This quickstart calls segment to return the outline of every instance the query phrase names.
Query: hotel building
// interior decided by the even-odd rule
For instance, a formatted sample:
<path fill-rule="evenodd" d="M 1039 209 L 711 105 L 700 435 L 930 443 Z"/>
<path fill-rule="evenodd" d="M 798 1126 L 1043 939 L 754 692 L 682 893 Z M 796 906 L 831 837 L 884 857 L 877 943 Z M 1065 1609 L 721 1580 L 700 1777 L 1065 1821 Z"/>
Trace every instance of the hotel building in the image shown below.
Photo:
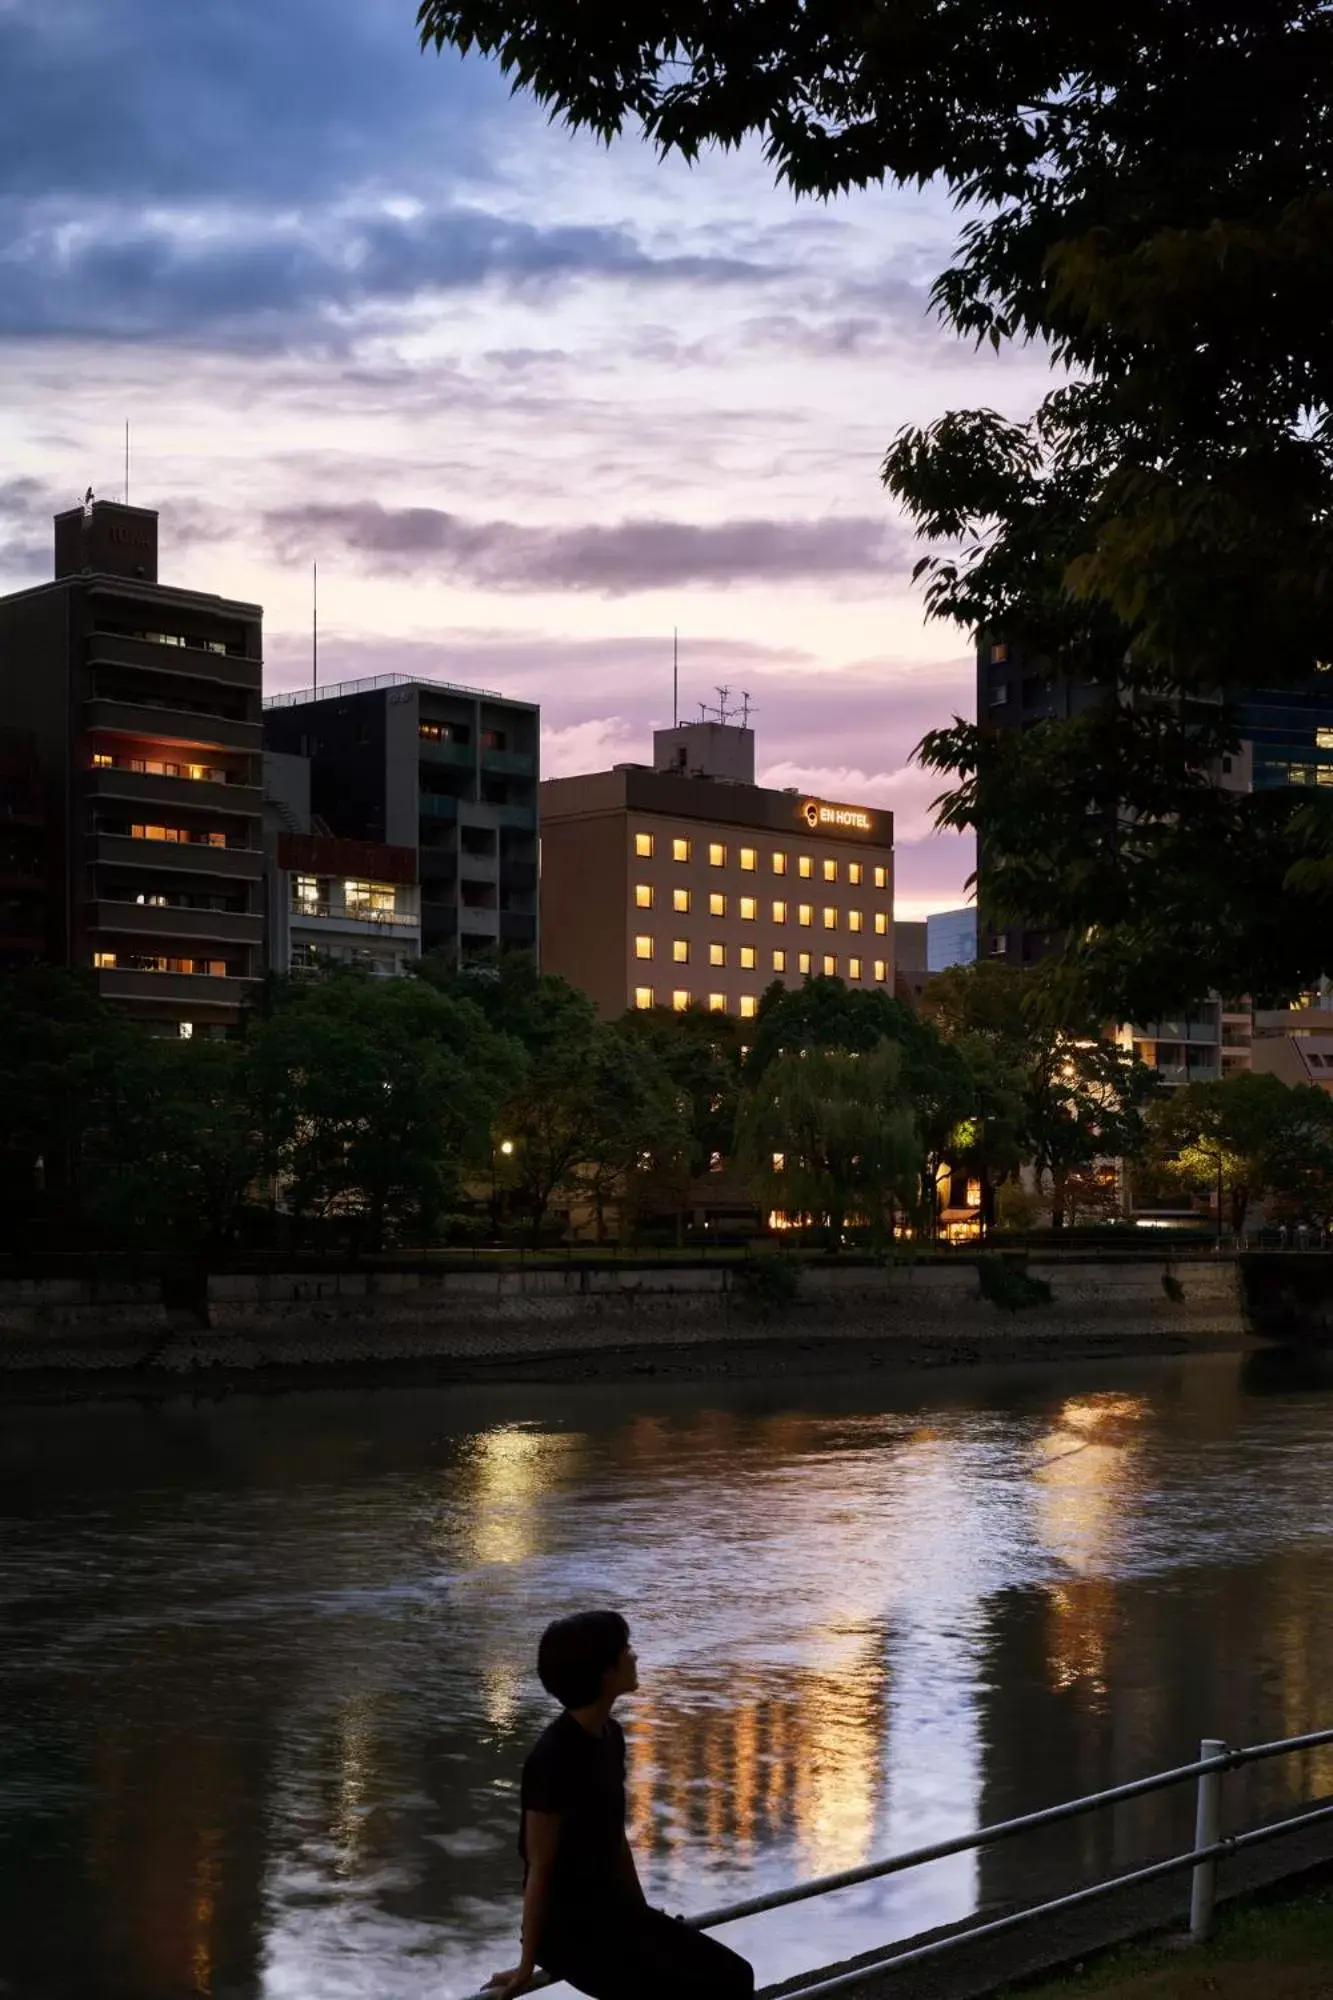
<path fill-rule="evenodd" d="M 0 731 L 6 732 L 7 867 L 24 899 L 23 918 L 10 917 L 25 955 L 93 972 L 102 997 L 164 1032 L 184 1035 L 225 1029 L 260 974 L 263 930 L 261 743 L 262 612 L 258 606 L 159 584 L 156 512 L 92 500 L 55 518 L 54 580 L 0 598 Z"/>
<path fill-rule="evenodd" d="M 808 976 L 838 976 L 854 987 L 894 989 L 892 814 L 754 784 L 754 731 L 705 721 L 654 733 L 654 766 L 621 765 L 604 772 L 546 781 L 542 786 L 542 966 L 589 992 L 604 1019 L 634 1008 L 703 1006 L 749 1019 L 772 981 L 796 987 Z"/>

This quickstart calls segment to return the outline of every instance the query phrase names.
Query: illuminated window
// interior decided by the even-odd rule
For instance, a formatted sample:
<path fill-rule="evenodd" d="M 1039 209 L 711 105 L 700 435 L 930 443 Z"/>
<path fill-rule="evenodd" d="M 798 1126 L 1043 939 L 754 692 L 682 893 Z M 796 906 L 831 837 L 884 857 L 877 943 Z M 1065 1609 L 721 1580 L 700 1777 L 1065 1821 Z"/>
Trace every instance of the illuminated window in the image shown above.
<path fill-rule="evenodd" d="M 654 902 L 654 890 L 651 884 L 640 883 L 635 885 L 635 899 L 636 907 L 646 909 L 652 907 Z"/>
<path fill-rule="evenodd" d="M 114 969 L 117 964 L 117 954 L 113 952 L 103 952 L 94 952 L 93 962 L 95 969 Z"/>
<path fill-rule="evenodd" d="M 675 1011 L 686 1011 L 691 1003 L 691 996 L 688 990 L 682 989 L 675 989 L 672 996 L 672 1006 Z"/>
<path fill-rule="evenodd" d="M 808 976 L 812 969 L 812 955 L 808 952 L 800 952 L 798 959 L 798 970 L 801 975 Z"/>
<path fill-rule="evenodd" d="M 634 993 L 634 1002 L 636 1009 L 647 1010 L 652 1008 L 654 1004 L 654 989 L 649 986 L 637 986 Z"/>
<path fill-rule="evenodd" d="M 675 888 L 673 892 L 673 909 L 679 913 L 688 913 L 691 903 L 691 892 L 685 888 Z"/>
<path fill-rule="evenodd" d="M 781 851 L 775 851 L 772 855 L 772 870 L 775 875 L 784 876 L 788 873 L 788 857 L 786 853 Z"/>
<path fill-rule="evenodd" d="M 823 879 L 827 882 L 833 882 L 837 880 L 838 874 L 838 865 L 835 859 L 826 858 L 823 863 Z"/>
<path fill-rule="evenodd" d="M 756 998 L 752 995 L 744 995 L 740 997 L 739 1009 L 740 1017 L 744 1019 L 750 1019 L 755 1017 L 757 1006 Z"/>
<path fill-rule="evenodd" d="M 822 963 L 824 977 L 835 977 L 837 972 L 837 957 L 831 954 L 825 954 Z"/>
<path fill-rule="evenodd" d="M 798 923 L 805 928 L 813 924 L 813 906 L 803 903 L 798 906 Z"/>
<path fill-rule="evenodd" d="M 813 861 L 809 855 L 802 854 L 798 859 L 798 873 L 801 879 L 811 879 L 813 872 Z"/>
<path fill-rule="evenodd" d="M 775 900 L 772 905 L 772 921 L 776 924 L 785 924 L 788 916 L 788 906 L 785 900 Z"/>
<path fill-rule="evenodd" d="M 369 881 L 348 879 L 344 883 L 345 906 L 349 916 L 364 917 L 390 917 L 396 913 L 396 894 L 393 886 Z"/>
<path fill-rule="evenodd" d="M 720 867 L 725 865 L 727 857 L 727 852 L 725 844 L 719 843 L 710 843 L 708 854 L 709 864 L 713 867 Z"/>
<path fill-rule="evenodd" d="M 853 886 L 859 886 L 863 882 L 864 872 L 863 864 L 851 861 L 848 865 L 848 881 Z"/>
<path fill-rule="evenodd" d="M 823 927 L 827 929 L 836 929 L 838 925 L 838 909 L 833 906 L 824 906 L 822 914 Z"/>
<path fill-rule="evenodd" d="M 757 965 L 757 952 L 754 946 L 745 945 L 740 947 L 740 964 L 742 969 L 753 970 Z"/>
<path fill-rule="evenodd" d="M 886 982 L 887 972 L 886 960 L 876 959 L 873 963 L 873 977 L 876 982 L 881 983 Z"/>
<path fill-rule="evenodd" d="M 637 832 L 635 836 L 635 854 L 641 858 L 652 858 L 655 844 L 653 834 L 649 832 Z"/>
<path fill-rule="evenodd" d="M 688 862 L 691 857 L 691 842 L 688 838 L 675 837 L 672 841 L 672 855 L 673 861 L 680 863 Z"/>
<path fill-rule="evenodd" d="M 990 647 L 990 663 L 995 664 L 1007 663 L 1009 657 L 1009 646 L 1005 643 L 996 643 Z"/>
<path fill-rule="evenodd" d="M 887 913 L 881 911 L 875 913 L 874 922 L 874 930 L 876 935 L 886 935 L 888 927 Z"/>
<path fill-rule="evenodd" d="M 710 1011 L 725 1012 L 727 1003 L 725 993 L 710 993 L 708 1003 Z"/>
<path fill-rule="evenodd" d="M 1333 748 L 1333 726 L 1317 726 L 1315 735 L 1316 747 L 1327 749 Z"/>
<path fill-rule="evenodd" d="M 772 956 L 772 968 L 775 973 L 785 973 L 787 969 L 787 953 L 785 949 L 774 949 Z"/>
<path fill-rule="evenodd" d="M 874 886 L 881 889 L 887 886 L 887 876 L 886 867 L 877 864 L 874 869 Z"/>
<path fill-rule="evenodd" d="M 673 939 L 672 954 L 673 962 L 680 963 L 688 963 L 690 956 L 690 948 L 688 939 Z"/>
<path fill-rule="evenodd" d="M 306 875 L 298 875 L 293 878 L 292 887 L 292 907 L 294 911 L 309 910 L 314 912 L 322 902 L 327 902 L 327 895 L 321 893 L 321 885 L 317 877 Z"/>
<path fill-rule="evenodd" d="M 194 1024 L 190 1021 L 183 1020 L 178 1023 L 178 1034 L 180 1039 L 192 1039 L 194 1032 Z"/>
<path fill-rule="evenodd" d="M 92 764 L 94 768 L 112 768 L 113 760 L 109 752 L 95 751 L 92 756 Z"/>
<path fill-rule="evenodd" d="M 739 852 L 740 869 L 744 872 L 754 872 L 757 867 L 757 851 L 750 847 L 742 847 Z"/>
<path fill-rule="evenodd" d="M 848 977 L 853 980 L 860 980 L 862 976 L 862 960 L 858 957 L 852 956 L 848 962 Z"/>
<path fill-rule="evenodd" d="M 726 899 L 725 894 L 718 892 L 709 892 L 709 915 L 716 917 L 726 916 Z"/>
<path fill-rule="evenodd" d="M 757 901 L 754 897 L 742 896 L 739 901 L 739 911 L 741 919 L 745 921 L 755 921 L 757 916 Z"/>
<path fill-rule="evenodd" d="M 849 930 L 855 933 L 861 932 L 863 928 L 863 913 L 858 909 L 852 909 L 847 914 L 847 921 Z"/>
<path fill-rule="evenodd" d="M 726 964 L 726 945 L 721 942 L 711 942 L 709 948 L 709 964 L 716 966 L 722 966 Z"/>
<path fill-rule="evenodd" d="M 654 954 L 654 941 L 652 936 L 640 934 L 635 937 L 635 957 L 641 960 L 651 959 Z"/>

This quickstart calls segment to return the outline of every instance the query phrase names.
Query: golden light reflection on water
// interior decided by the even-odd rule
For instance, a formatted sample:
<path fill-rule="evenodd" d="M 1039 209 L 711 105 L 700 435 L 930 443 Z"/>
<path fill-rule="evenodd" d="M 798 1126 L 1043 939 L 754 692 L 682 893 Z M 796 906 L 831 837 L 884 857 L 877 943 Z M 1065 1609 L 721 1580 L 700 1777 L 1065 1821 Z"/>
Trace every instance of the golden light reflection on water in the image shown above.
<path fill-rule="evenodd" d="M 372 1791 L 376 1763 L 372 1703 L 363 1696 L 344 1702 L 336 1718 L 334 1751 L 336 1788 L 329 1823 L 330 1836 L 338 1851 L 338 1870 L 345 1876 L 354 1875 L 363 1858 L 365 1822 Z"/>
<path fill-rule="evenodd" d="M 540 1504 L 560 1482 L 581 1441 L 577 1436 L 532 1430 L 518 1425 L 502 1425 L 475 1437 L 468 1462 L 471 1488 L 468 1510 L 467 1551 L 473 1561 L 483 1565 L 514 1565 L 529 1559 L 538 1549 L 536 1529 Z"/>
<path fill-rule="evenodd" d="M 1033 1504 L 1038 1533 L 1049 1550 L 1076 1573 L 1089 1576 L 1101 1572 L 1113 1556 L 1142 1479 L 1142 1426 L 1149 1414 L 1147 1399 L 1109 1393 L 1066 1400 L 1053 1427 L 1037 1444 L 1033 1480 Z"/>
<path fill-rule="evenodd" d="M 660 1700 L 641 1699 L 628 1722 L 631 1750 L 631 1836 L 637 1844 L 666 1853 L 701 1841 L 744 1866 L 766 1842 L 795 1839 L 804 1867 L 819 1874 L 854 1865 L 870 1853 L 881 1797 L 887 1683 L 877 1636 L 829 1631 L 817 1640 L 834 1658 L 821 1667 L 797 1666 L 765 1680 L 753 1675 L 719 1686 L 676 1679 Z"/>

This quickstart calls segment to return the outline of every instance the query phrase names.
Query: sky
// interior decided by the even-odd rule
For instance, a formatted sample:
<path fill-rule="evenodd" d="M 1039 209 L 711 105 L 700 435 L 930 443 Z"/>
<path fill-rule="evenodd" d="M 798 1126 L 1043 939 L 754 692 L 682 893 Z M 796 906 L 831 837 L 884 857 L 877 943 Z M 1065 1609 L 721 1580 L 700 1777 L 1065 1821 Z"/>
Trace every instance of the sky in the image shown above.
<path fill-rule="evenodd" d="M 50 575 L 50 516 L 85 493 L 124 497 L 124 424 L 131 424 L 131 500 L 161 510 L 162 579 L 263 603 L 268 691 L 309 685 L 311 564 L 319 562 L 321 682 L 401 670 L 541 701 L 544 773 L 558 776 L 649 756 L 652 728 L 671 721 L 672 629 L 679 631 L 681 714 L 749 693 L 761 781 L 895 810 L 901 918 L 964 901 L 971 843 L 931 830 L 938 778 L 911 763 L 921 733 L 973 708 L 967 635 L 925 620 L 909 573 L 920 550 L 878 482 L 881 456 L 899 427 L 969 405 L 1026 413 L 1044 387 L 1038 357 L 981 355 L 940 328 L 927 312 L 928 284 L 947 261 L 959 220 L 941 191 L 876 191 L 822 206 L 779 190 L 756 148 L 683 166 L 630 136 L 609 147 L 555 125 L 482 59 L 419 52 L 411 0 L 0 0 L 0 591 Z"/>

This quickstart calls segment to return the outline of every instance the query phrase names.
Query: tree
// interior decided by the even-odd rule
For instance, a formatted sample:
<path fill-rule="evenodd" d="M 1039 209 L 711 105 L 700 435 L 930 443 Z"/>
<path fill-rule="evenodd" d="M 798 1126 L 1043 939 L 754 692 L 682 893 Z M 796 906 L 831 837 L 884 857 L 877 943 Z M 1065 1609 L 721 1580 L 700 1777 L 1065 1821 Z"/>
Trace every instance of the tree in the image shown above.
<path fill-rule="evenodd" d="M 1236 738 L 1229 699 L 1261 673 L 1271 688 L 1312 688 L 1333 657 L 1333 351 L 1325 330 L 1333 281 L 1333 9 L 1320 0 L 1133 0 L 1108 10 L 1057 0 L 921 0 L 923 4 L 654 0 L 632 10 L 569 8 L 556 0 L 421 0 L 422 41 L 482 51 L 555 113 L 608 139 L 633 124 L 684 158 L 754 137 L 795 192 L 823 197 L 883 182 L 943 182 L 968 209 L 958 252 L 932 295 L 943 320 L 969 340 L 1042 342 L 1064 378 L 1024 424 L 984 411 L 953 413 L 894 442 L 883 475 L 924 539 L 928 613 L 1011 639 L 1035 660 L 1104 690 L 1089 719 L 1047 724 L 1019 742 L 961 723 L 926 740 L 925 759 L 953 780 L 945 822 L 981 827 L 992 914 L 1061 933 L 1099 1013 L 1149 1019 L 1214 989 L 1278 997 L 1333 969 L 1333 799 L 1278 793 L 1206 798 L 1215 758 Z"/>
<path fill-rule="evenodd" d="M 745 1091 L 738 1127 L 738 1154 L 764 1205 L 827 1226 L 834 1246 L 840 1244 L 848 1218 L 863 1214 L 879 1239 L 891 1229 L 891 1203 L 909 1197 L 920 1177 L 921 1151 L 910 1104 L 902 1088 L 900 1051 L 883 1039 L 867 1052 L 853 1052 L 825 1047 L 786 1051 L 767 1064 Z"/>
<path fill-rule="evenodd" d="M 629 1017 L 623 1022 L 598 1026 L 594 1036 L 589 1084 L 589 1107 L 593 1127 L 586 1159 L 576 1176 L 593 1200 L 598 1240 L 604 1240 L 606 1208 L 616 1202 L 623 1220 L 632 1219 L 644 1191 L 655 1185 L 679 1183 L 689 1156 L 689 1104 L 660 1055 L 629 1032 Z"/>
<path fill-rule="evenodd" d="M 380 980 L 342 971 L 279 983 L 250 1033 L 250 1073 L 264 1133 L 267 1166 L 298 1233 L 306 1217 L 346 1220 L 374 1248 L 392 1231 L 430 1231 L 455 1197 L 461 1175 L 488 1155 L 491 1115 L 521 1070 L 522 1053 L 490 1028 L 479 1007 L 416 980 Z"/>
<path fill-rule="evenodd" d="M 0 1232 L 16 1244 L 31 1243 L 34 1228 L 78 1226 L 88 1139 L 106 1115 L 107 1095 L 127 1038 L 127 1025 L 101 1002 L 89 977 L 45 966 L 0 977 Z"/>
<path fill-rule="evenodd" d="M 1152 1145 L 1149 1163 L 1185 1189 L 1205 1191 L 1216 1200 L 1219 1235 L 1223 1227 L 1224 1205 L 1229 1206 L 1231 1232 L 1241 1234 L 1251 1204 L 1272 1193 L 1284 1194 L 1302 1212 L 1327 1215 L 1333 1205 L 1333 1103 L 1317 1086 L 1288 1086 L 1274 1076 L 1245 1072 L 1224 1079 L 1187 1085 L 1156 1106 L 1151 1117 Z"/>
<path fill-rule="evenodd" d="M 911 1106 L 921 1149 L 921 1179 L 910 1205 L 918 1225 L 933 1234 L 937 1221 L 936 1176 L 963 1122 L 975 1115 L 978 1098 L 964 1058 L 941 1037 L 934 1025 L 879 989 L 850 989 L 838 978 L 815 978 L 789 990 L 775 981 L 760 999 L 754 1036 L 745 1070 L 747 1083 L 756 1082 L 771 1064 L 785 1054 L 826 1048 L 866 1054 L 886 1041 L 898 1049 L 902 1091 Z"/>
<path fill-rule="evenodd" d="M 668 1079 L 676 1105 L 674 1145 L 653 1149 L 651 1168 L 638 1177 L 635 1192 L 640 1211 L 674 1212 L 678 1242 L 683 1239 L 686 1208 L 694 1179 L 733 1158 L 741 1078 L 743 1026 L 734 1016 L 695 1005 L 679 1011 L 662 1007 L 628 1012 L 618 1025 L 631 1046 Z"/>
<path fill-rule="evenodd" d="M 266 1158 L 251 1089 L 249 1051 L 239 1041 L 157 1037 L 133 1030 L 125 1035 L 103 1102 L 103 1115 L 89 1141 L 86 1213 L 113 1240 L 188 1252 L 231 1245 L 243 1232 L 246 1208 Z"/>

